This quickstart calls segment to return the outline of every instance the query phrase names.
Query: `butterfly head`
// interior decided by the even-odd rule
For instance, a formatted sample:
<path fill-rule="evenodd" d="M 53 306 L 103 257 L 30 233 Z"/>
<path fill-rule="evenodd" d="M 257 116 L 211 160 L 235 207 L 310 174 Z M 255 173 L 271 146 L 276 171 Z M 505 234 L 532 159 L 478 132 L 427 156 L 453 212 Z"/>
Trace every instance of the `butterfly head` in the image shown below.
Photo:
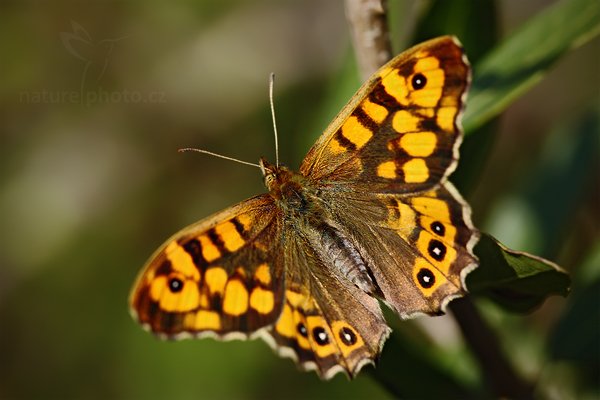
<path fill-rule="evenodd" d="M 281 186 L 282 180 L 285 176 L 289 176 L 292 172 L 284 166 L 280 166 L 272 164 L 265 159 L 261 157 L 259 164 L 263 177 L 265 185 L 270 192 L 274 190 L 279 186 Z"/>

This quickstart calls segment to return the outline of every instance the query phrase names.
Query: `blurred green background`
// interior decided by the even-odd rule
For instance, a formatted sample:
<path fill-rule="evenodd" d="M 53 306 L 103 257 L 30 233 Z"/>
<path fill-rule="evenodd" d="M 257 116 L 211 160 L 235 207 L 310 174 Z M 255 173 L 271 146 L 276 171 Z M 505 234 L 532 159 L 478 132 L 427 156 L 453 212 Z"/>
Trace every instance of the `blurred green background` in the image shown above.
<path fill-rule="evenodd" d="M 128 315 L 127 296 L 134 279 L 147 257 L 173 232 L 209 214 L 264 190 L 258 170 L 206 156 L 176 153 L 180 147 L 199 147 L 253 162 L 262 155 L 274 160 L 271 118 L 268 106 L 268 74 L 276 72 L 275 99 L 282 161 L 295 169 L 312 143 L 359 86 L 342 1 L 176 1 L 172 2 L 112 1 L 2 1 L 0 4 L 0 239 L 0 398 L 392 398 L 385 386 L 365 370 L 353 383 L 342 376 L 323 383 L 312 373 L 299 373 L 291 361 L 279 359 L 263 342 L 159 341 L 139 328 Z M 598 330 L 600 277 L 598 132 L 600 44 L 597 38 L 561 58 L 539 84 L 515 101 L 494 125 L 494 133 L 471 135 L 463 146 L 483 160 L 470 162 L 464 151 L 459 176 L 475 176 L 462 186 L 473 207 L 475 224 L 513 248 L 528 251 L 559 263 L 573 275 L 573 293 L 567 299 L 551 297 L 534 313 L 524 316 L 509 314 L 482 298 L 476 304 L 501 341 L 502 348 L 521 375 L 538 385 L 537 393 L 544 398 L 598 398 L 599 363 Z M 427 349 L 426 355 L 463 386 L 479 394 L 484 381 L 451 316 L 403 322 L 390 315 L 390 325 Z M 429 1 L 392 1 L 391 26 L 395 51 L 406 49 L 428 17 Z M 557 1 L 489 1 L 500 41 Z M 408 361 L 390 358 L 384 349 L 382 363 L 399 377 L 414 368 Z M 476 17 L 462 39 L 467 49 L 486 38 L 479 35 Z M 426 370 L 416 384 L 434 385 Z M 460 8 L 449 17 L 461 24 Z"/>

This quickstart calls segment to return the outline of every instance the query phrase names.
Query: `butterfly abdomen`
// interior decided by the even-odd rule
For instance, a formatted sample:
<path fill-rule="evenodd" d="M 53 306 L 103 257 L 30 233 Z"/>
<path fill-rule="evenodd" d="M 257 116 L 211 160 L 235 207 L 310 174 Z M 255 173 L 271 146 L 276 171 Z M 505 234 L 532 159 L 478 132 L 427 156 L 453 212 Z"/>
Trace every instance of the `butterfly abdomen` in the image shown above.
<path fill-rule="evenodd" d="M 315 227 L 316 231 L 320 232 L 320 247 L 316 247 L 322 249 L 322 256 L 328 265 L 332 265 L 334 272 L 338 275 L 346 278 L 366 293 L 373 294 L 378 294 L 380 291 L 375 281 L 371 276 L 366 262 L 351 241 L 339 231 L 323 222 L 317 227 Z"/>

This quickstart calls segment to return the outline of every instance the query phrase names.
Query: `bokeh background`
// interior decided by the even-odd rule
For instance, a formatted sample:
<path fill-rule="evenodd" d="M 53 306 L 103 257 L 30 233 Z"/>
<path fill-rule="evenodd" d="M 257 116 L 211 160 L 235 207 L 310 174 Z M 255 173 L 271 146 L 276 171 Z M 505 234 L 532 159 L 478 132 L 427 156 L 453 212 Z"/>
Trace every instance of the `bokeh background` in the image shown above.
<path fill-rule="evenodd" d="M 127 295 L 138 271 L 154 249 L 179 228 L 264 190 L 257 169 L 202 155 L 177 153 L 177 148 L 194 146 L 254 162 L 262 155 L 275 159 L 267 87 L 269 72 L 276 72 L 275 99 L 282 161 L 295 169 L 312 143 L 359 86 L 342 1 L 177 1 L 173 2 L 28 0 L 0 2 L 0 357 L 0 398 L 391 398 L 389 391 L 366 371 L 350 384 L 342 375 L 324 384 L 312 373 L 299 373 L 291 361 L 279 359 L 263 342 L 160 341 L 140 329 L 128 315 Z M 596 39 L 561 59 L 540 84 L 514 102 L 496 123 L 494 139 L 476 154 L 484 156 L 464 194 L 472 203 L 476 224 L 513 248 L 547 257 L 573 273 L 573 294 L 568 298 L 550 297 L 537 312 L 526 316 L 512 315 L 481 299 L 476 304 L 499 337 L 503 348 L 521 375 L 540 384 L 544 398 L 598 398 L 598 282 L 600 261 L 598 167 L 599 43 Z M 391 326 L 427 346 L 427 355 L 467 387 L 480 387 L 482 379 L 451 317 L 402 322 L 391 316 Z M 391 26 L 396 52 L 408 46 L 420 21 L 427 16 L 428 1 L 392 1 Z M 557 1 L 494 1 L 498 39 L 502 39 Z M 393 360 L 400 375 L 412 369 L 404 360 Z M 470 21 L 473 37 L 477 36 L 476 21 Z M 432 386 L 425 371 L 421 383 Z"/>

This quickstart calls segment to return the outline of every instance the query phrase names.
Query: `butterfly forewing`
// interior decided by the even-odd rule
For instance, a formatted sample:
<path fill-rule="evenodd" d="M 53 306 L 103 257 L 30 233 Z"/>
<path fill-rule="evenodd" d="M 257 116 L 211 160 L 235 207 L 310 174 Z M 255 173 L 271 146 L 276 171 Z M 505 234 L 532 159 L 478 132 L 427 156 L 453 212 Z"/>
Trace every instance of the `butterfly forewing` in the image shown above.
<path fill-rule="evenodd" d="M 283 296 L 283 260 L 277 256 L 280 252 L 279 241 L 272 239 L 279 236 L 276 210 L 270 196 L 262 195 L 249 200 L 206 219 L 183 230 L 171 238 L 151 257 L 139 278 L 131 294 L 130 302 L 134 316 L 153 332 L 169 337 L 175 337 L 187 334 L 198 335 L 209 333 L 222 337 L 239 335 L 243 337 L 275 322 L 281 311 Z"/>
<path fill-rule="evenodd" d="M 344 108 L 309 152 L 300 169 L 304 175 L 318 181 L 344 184 L 346 189 L 361 190 L 355 186 L 365 186 L 370 190 L 398 193 L 412 193 L 432 187 L 447 177 L 455 167 L 461 135 L 458 121 L 464 102 L 463 98 L 469 84 L 470 68 L 456 39 L 449 37 L 442 37 L 421 44 L 399 55 L 382 68 L 366 83 L 362 86 L 349 104 Z"/>

